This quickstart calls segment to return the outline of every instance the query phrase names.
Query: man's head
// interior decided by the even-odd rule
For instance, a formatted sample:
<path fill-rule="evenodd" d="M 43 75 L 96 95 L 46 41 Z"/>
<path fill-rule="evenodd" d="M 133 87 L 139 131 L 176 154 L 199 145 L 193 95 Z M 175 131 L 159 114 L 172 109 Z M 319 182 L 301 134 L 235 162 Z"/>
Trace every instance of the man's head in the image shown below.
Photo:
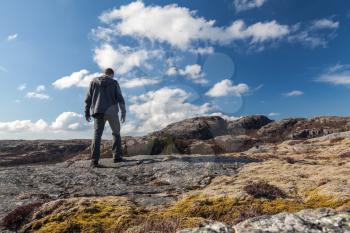
<path fill-rule="evenodd" d="M 105 75 L 106 75 L 110 77 L 113 77 L 114 75 L 114 70 L 112 68 L 109 68 L 105 69 L 105 73 L 104 71 Z"/>

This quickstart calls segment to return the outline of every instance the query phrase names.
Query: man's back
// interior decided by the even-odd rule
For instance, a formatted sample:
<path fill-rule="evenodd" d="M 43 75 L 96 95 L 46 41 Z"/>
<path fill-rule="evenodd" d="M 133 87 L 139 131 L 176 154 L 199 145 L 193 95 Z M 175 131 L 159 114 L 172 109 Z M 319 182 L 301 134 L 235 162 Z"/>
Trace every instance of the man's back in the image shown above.
<path fill-rule="evenodd" d="M 117 81 L 105 75 L 95 78 L 91 81 L 89 89 L 86 96 L 85 103 L 85 111 L 92 110 L 92 115 L 99 113 L 114 115 L 118 112 L 118 108 L 117 103 L 122 113 L 122 116 L 125 111 L 125 103 L 119 85 Z"/>

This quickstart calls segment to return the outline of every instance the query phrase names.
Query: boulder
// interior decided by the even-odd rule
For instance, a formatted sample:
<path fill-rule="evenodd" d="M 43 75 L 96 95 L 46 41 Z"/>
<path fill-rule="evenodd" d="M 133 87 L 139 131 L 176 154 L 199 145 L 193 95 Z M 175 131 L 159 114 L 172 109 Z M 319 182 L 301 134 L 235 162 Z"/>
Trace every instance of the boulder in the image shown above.
<path fill-rule="evenodd" d="M 197 140 L 192 143 L 192 145 L 191 143 L 187 149 L 188 154 L 203 154 L 201 155 L 210 154 L 215 154 L 215 150 L 214 146 L 211 141 L 207 140 L 206 141 L 200 140 Z"/>
<path fill-rule="evenodd" d="M 227 133 L 230 134 L 237 135 L 246 134 L 251 131 L 253 130 L 257 130 L 266 125 L 274 121 L 265 116 L 259 115 L 255 115 L 253 116 L 248 116 L 239 118 L 238 120 L 228 121 L 227 126 Z"/>
<path fill-rule="evenodd" d="M 144 137 L 127 137 L 123 138 L 123 143 L 125 155 L 129 156 L 138 155 L 143 155 L 141 154 L 147 155 L 151 154 L 152 149 L 154 144 L 154 138 L 150 137 Z"/>
<path fill-rule="evenodd" d="M 150 136 L 159 137 L 157 138 L 169 137 L 169 136 L 175 139 L 198 139 L 203 140 L 210 139 L 216 136 L 225 135 L 227 131 L 227 128 L 225 120 L 218 116 L 212 116 L 208 117 L 197 117 L 188 119 L 168 125 L 168 126 L 161 130 L 150 134 Z"/>
<path fill-rule="evenodd" d="M 220 148 L 222 152 L 226 153 L 235 152 L 239 152 L 247 150 L 254 146 L 259 141 L 251 137 L 244 135 L 235 136 L 233 135 L 225 135 L 223 136 L 219 136 L 214 138 L 214 142 L 216 146 Z"/>

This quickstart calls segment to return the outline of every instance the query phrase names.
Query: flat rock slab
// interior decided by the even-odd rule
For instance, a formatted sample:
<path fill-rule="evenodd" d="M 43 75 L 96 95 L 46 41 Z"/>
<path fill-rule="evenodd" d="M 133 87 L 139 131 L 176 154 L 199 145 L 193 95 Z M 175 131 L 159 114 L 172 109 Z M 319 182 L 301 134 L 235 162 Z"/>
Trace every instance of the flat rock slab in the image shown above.
<path fill-rule="evenodd" d="M 126 158 L 124 162 L 114 164 L 111 159 L 101 159 L 102 168 L 89 168 L 90 161 L 86 160 L 76 161 L 67 161 L 62 163 L 42 165 L 33 165 L 6 167 L 0 167 L 0 217 L 17 206 L 34 202 L 52 200 L 60 198 L 86 196 L 107 196 L 112 195 L 128 197 L 139 205 L 148 206 L 162 205 L 175 200 L 177 196 L 190 190 L 203 188 L 209 184 L 214 177 L 224 175 L 234 175 L 238 167 L 254 161 L 247 158 L 209 155 L 193 155 L 189 156 L 179 155 L 142 155 Z"/>
<path fill-rule="evenodd" d="M 266 232 L 273 233 L 350 233 L 350 213 L 337 213 L 330 209 L 320 209 L 312 210 L 310 209 L 301 211 L 295 214 L 287 213 L 281 213 L 276 215 L 270 216 L 265 216 L 249 219 L 239 224 L 234 227 L 236 233 L 262 233 Z"/>

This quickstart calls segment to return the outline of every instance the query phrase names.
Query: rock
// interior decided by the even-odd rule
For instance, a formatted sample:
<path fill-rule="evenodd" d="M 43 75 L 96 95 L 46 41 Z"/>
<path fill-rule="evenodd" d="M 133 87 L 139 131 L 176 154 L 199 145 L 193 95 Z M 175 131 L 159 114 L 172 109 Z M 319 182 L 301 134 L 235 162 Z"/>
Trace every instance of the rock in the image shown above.
<path fill-rule="evenodd" d="M 298 122 L 303 121 L 304 123 L 305 119 L 303 118 L 298 118 L 296 119 L 292 118 L 290 119 L 286 119 L 279 121 L 273 122 L 269 124 L 264 126 L 257 131 L 257 135 L 264 141 L 269 142 L 278 142 L 283 141 L 287 139 L 291 139 L 290 134 L 293 129 L 293 128 Z"/>
<path fill-rule="evenodd" d="M 259 233 L 263 232 L 276 233 L 321 233 L 326 232 L 341 233 L 350 232 L 350 213 L 338 213 L 330 209 L 315 209 L 313 210 L 309 209 L 307 210 L 303 210 L 295 214 L 289 213 L 281 213 L 276 215 L 270 216 L 264 216 L 258 217 L 244 221 L 234 226 L 235 232 L 240 233 Z"/>
<path fill-rule="evenodd" d="M 188 154 L 203 154 L 201 155 L 210 154 L 215 154 L 215 149 L 213 144 L 211 140 L 207 140 L 203 141 L 201 140 L 199 141 L 195 141 L 191 144 L 189 146 L 187 150 Z"/>
<path fill-rule="evenodd" d="M 222 152 L 227 153 L 234 152 L 238 152 L 247 150 L 257 144 L 258 140 L 255 139 L 245 135 L 234 136 L 232 135 L 226 135 L 222 136 L 219 136 L 214 138 L 214 143 L 220 148 Z"/>
<path fill-rule="evenodd" d="M 258 136 L 265 142 L 281 142 L 285 140 L 294 139 L 301 139 L 303 140 L 322 136 L 330 134 L 342 132 L 350 130 L 350 117 L 316 117 L 311 119 L 299 118 L 294 118 L 286 119 L 279 121 L 273 122 L 263 127 L 257 131 Z"/>
<path fill-rule="evenodd" d="M 168 125 L 168 126 L 161 130 L 150 134 L 150 136 L 154 136 L 160 138 L 170 136 L 175 139 L 195 139 L 204 140 L 213 138 L 213 137 L 226 134 L 226 124 L 225 120 L 218 116 L 212 116 L 208 117 L 197 117 L 188 119 Z"/>
<path fill-rule="evenodd" d="M 154 143 L 154 139 L 151 137 L 125 137 L 123 141 L 124 141 L 124 150 L 125 154 L 129 156 L 147 154 L 151 154 Z"/>
<path fill-rule="evenodd" d="M 271 121 L 268 117 L 260 115 L 256 115 L 254 116 L 249 116 L 243 117 L 237 120 L 229 121 L 227 124 L 227 134 L 231 134 L 236 135 L 246 134 L 253 130 L 257 130 L 266 125 L 274 121 L 272 119 Z"/>
<path fill-rule="evenodd" d="M 71 158 L 80 153 L 87 151 L 91 143 L 91 140 L 71 140 L 67 141 L 63 140 L 36 140 L 32 141 L 16 140 L 4 140 L 0 142 L 0 166 L 6 166 L 24 164 L 34 163 L 53 162 L 57 162 L 64 161 Z"/>
<path fill-rule="evenodd" d="M 11 167 L 0 167 L 0 216 L 20 205 L 49 199 L 53 200 L 63 198 L 89 196 L 128 196 L 137 203 L 146 206 L 153 206 L 167 203 L 172 201 L 183 192 L 208 185 L 211 179 L 218 176 L 231 175 L 242 165 L 254 161 L 247 158 L 237 158 L 219 155 L 171 155 L 142 155 L 125 158 L 125 162 L 114 164 L 111 159 L 101 159 L 100 163 L 104 167 L 93 169 L 89 168 L 90 161 L 82 160 L 51 164 L 30 165 Z"/>
<path fill-rule="evenodd" d="M 178 231 L 177 233 L 232 233 L 232 227 L 229 226 L 223 223 L 218 222 L 214 222 L 201 227 L 189 229 L 186 229 Z"/>

